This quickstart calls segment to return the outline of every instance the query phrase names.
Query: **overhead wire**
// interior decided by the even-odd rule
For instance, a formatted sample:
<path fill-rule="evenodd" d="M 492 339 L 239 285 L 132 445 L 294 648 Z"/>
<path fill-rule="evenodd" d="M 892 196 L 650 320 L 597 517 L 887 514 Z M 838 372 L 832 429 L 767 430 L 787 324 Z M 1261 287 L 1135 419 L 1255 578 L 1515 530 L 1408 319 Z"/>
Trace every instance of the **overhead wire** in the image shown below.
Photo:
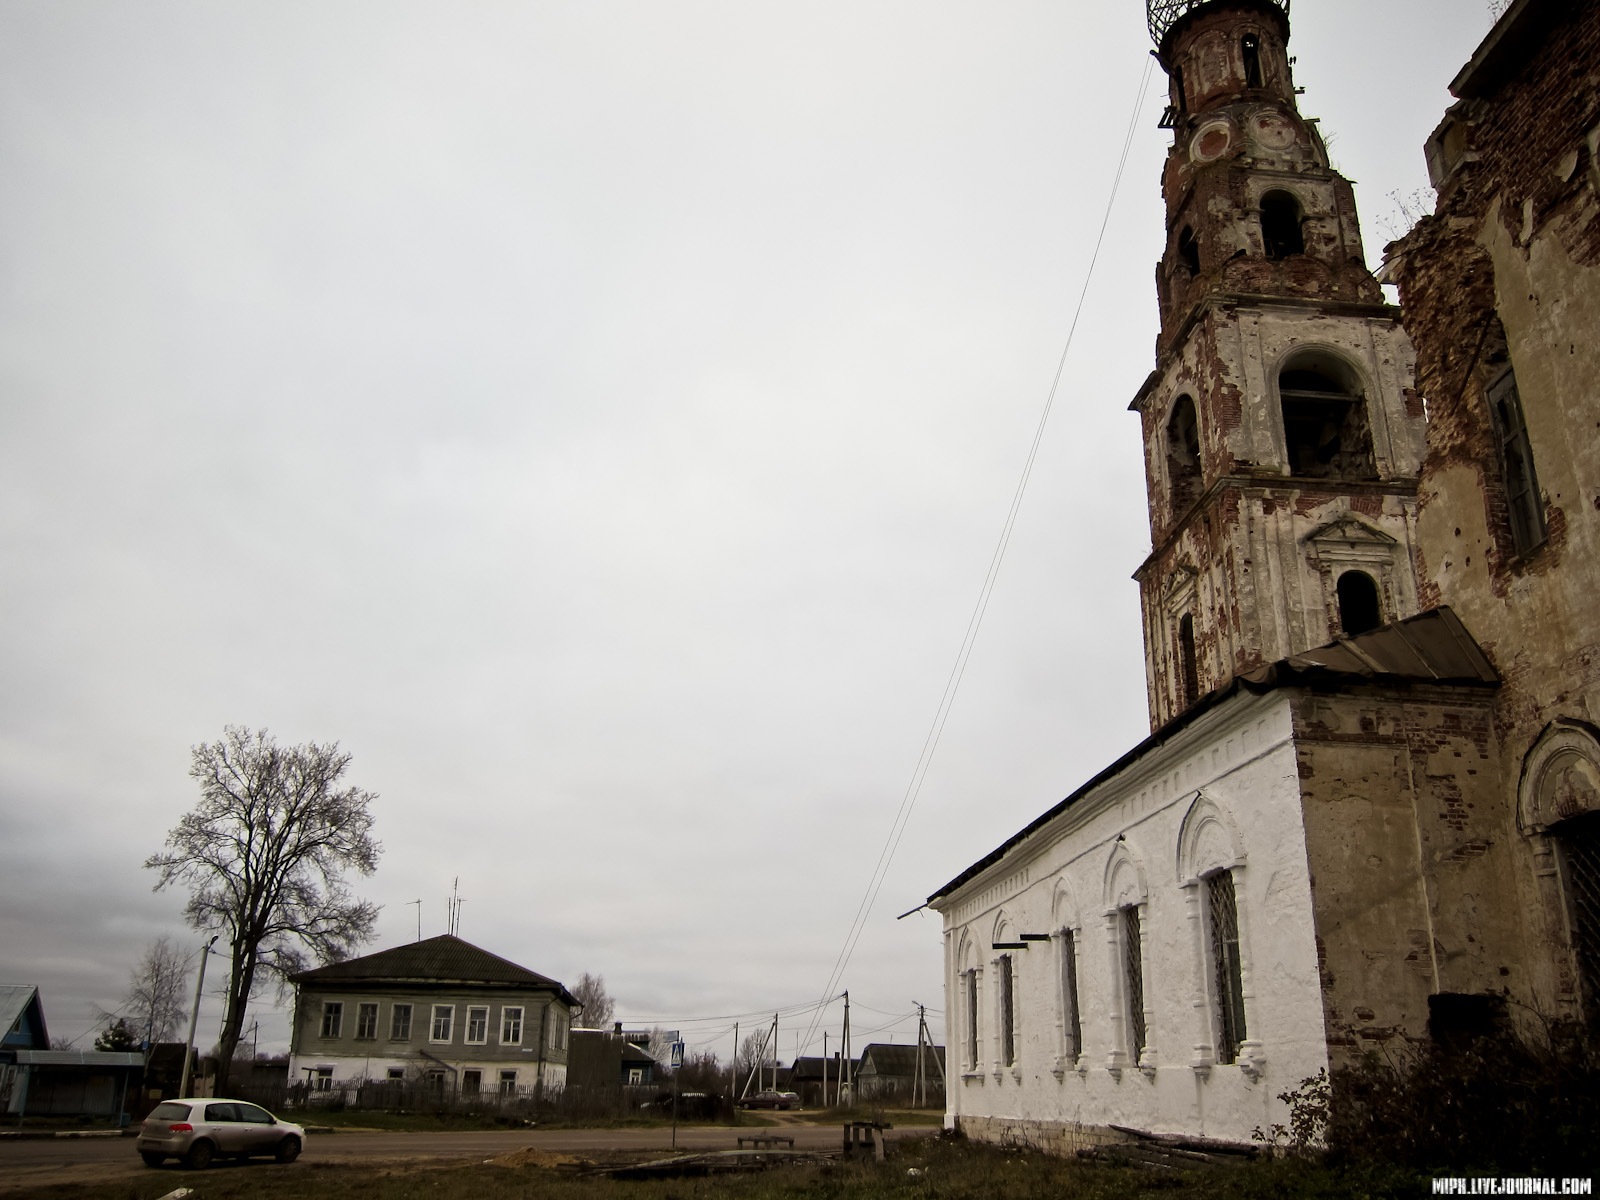
<path fill-rule="evenodd" d="M 1138 116 L 1147 96 L 1154 60 L 1146 58 L 1101 223 L 1077 303 L 1044 405 L 990 563 L 927 735 L 884 844 L 822 993 L 829 996 L 839 987 L 884 882 L 930 768 L 981 627 L 1021 507 L 1060 386 L 1067 358 L 1084 308 L 1136 132 Z M 808 1048 L 816 1028 L 815 1017 L 803 1041 Z"/>

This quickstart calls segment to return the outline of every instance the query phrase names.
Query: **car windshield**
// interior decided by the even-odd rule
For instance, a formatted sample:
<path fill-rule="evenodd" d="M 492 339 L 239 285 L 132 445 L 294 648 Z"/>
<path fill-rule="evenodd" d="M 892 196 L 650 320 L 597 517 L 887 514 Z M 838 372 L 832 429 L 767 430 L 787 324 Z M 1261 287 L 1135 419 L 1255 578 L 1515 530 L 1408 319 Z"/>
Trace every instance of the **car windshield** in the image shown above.
<path fill-rule="evenodd" d="M 158 1105 L 149 1115 L 149 1119 L 174 1121 L 188 1119 L 191 1107 L 185 1104 L 170 1102 L 165 1102 Z"/>

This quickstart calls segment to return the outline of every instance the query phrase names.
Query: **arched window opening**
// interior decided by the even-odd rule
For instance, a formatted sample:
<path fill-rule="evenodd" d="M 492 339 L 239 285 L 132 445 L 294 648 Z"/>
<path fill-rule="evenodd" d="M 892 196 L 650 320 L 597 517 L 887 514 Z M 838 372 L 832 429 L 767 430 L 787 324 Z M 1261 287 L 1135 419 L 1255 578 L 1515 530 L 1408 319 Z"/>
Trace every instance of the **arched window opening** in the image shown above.
<path fill-rule="evenodd" d="M 1015 1012 L 1015 987 L 1013 959 L 1010 954 L 1001 956 L 997 961 L 998 981 L 998 1005 L 1000 1022 L 1001 1060 L 1004 1065 L 1014 1065 L 1016 1061 Z"/>
<path fill-rule="evenodd" d="M 1383 623 L 1378 586 L 1371 576 L 1360 570 L 1350 570 L 1341 575 L 1336 584 L 1341 626 L 1346 637 L 1354 637 L 1377 628 Z"/>
<path fill-rule="evenodd" d="M 1062 1005 L 1064 1057 L 1069 1060 L 1075 1060 L 1082 1052 L 1082 1036 L 1077 976 L 1075 935 L 1070 928 L 1065 928 L 1060 934 Z"/>
<path fill-rule="evenodd" d="M 1332 354 L 1312 352 L 1295 357 L 1281 372 L 1278 379 L 1290 473 L 1295 476 L 1321 478 L 1371 479 L 1376 477 L 1366 403 L 1356 374 Z"/>
<path fill-rule="evenodd" d="M 1245 34 L 1241 40 L 1241 48 L 1244 68 L 1245 84 L 1246 88 L 1261 88 L 1263 84 L 1259 37 L 1254 34 Z"/>
<path fill-rule="evenodd" d="M 978 973 L 975 969 L 969 969 L 963 973 L 964 991 L 966 1062 L 970 1070 L 977 1070 L 979 1066 L 978 1019 L 978 1000 L 979 996 Z"/>
<path fill-rule="evenodd" d="M 1192 228 L 1185 226 L 1180 232 L 1177 242 L 1177 250 L 1178 260 L 1187 271 L 1192 278 L 1200 273 L 1200 256 L 1198 242 Z"/>
<path fill-rule="evenodd" d="M 1567 901 L 1573 958 L 1585 1014 L 1591 1022 L 1600 1017 L 1600 813 L 1591 812 L 1556 824 L 1551 830 L 1559 850 L 1561 880 Z"/>
<path fill-rule="evenodd" d="M 1305 247 L 1301 209 L 1298 200 L 1288 192 L 1276 189 L 1262 196 L 1260 217 L 1264 248 L 1267 259 L 1278 260 L 1304 253 Z"/>
<path fill-rule="evenodd" d="M 1130 905 L 1121 909 L 1124 960 L 1123 966 L 1128 1026 L 1128 1054 L 1136 1065 L 1147 1045 L 1142 962 L 1142 933 L 1138 905 Z"/>
<path fill-rule="evenodd" d="M 1179 627 L 1179 636 L 1181 664 L 1182 707 L 1187 708 L 1195 703 L 1199 696 L 1198 668 L 1193 616 L 1186 613 L 1181 619 Z"/>
<path fill-rule="evenodd" d="M 1188 395 L 1183 395 L 1175 402 L 1167 429 L 1167 459 L 1172 515 L 1178 517 L 1199 498 L 1203 483 L 1197 410 L 1194 400 Z"/>
<path fill-rule="evenodd" d="M 1242 988 L 1242 972 L 1236 898 L 1232 873 L 1226 869 L 1204 877 L 1214 977 L 1217 1030 L 1217 1058 L 1220 1063 L 1231 1064 L 1237 1060 L 1240 1045 L 1247 1037 Z"/>

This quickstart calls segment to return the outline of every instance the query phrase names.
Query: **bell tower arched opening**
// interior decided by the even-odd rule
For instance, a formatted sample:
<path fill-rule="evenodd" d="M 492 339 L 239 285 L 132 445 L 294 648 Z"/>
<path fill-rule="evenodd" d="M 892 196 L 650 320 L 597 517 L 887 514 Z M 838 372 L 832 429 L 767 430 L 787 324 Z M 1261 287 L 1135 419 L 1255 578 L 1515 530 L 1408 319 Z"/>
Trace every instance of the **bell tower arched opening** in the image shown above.
<path fill-rule="evenodd" d="M 1377 628 L 1383 623 L 1378 586 L 1371 576 L 1359 569 L 1343 572 L 1336 584 L 1340 621 L 1345 636 L 1354 637 Z"/>
<path fill-rule="evenodd" d="M 1261 226 L 1264 249 L 1267 259 L 1278 260 L 1305 253 L 1305 245 L 1301 206 L 1294 194 L 1281 190 L 1273 190 L 1264 194 L 1261 200 Z"/>
<path fill-rule="evenodd" d="M 1289 473 L 1304 478 L 1369 480 L 1376 477 L 1366 400 L 1359 375 L 1342 360 L 1329 352 L 1305 351 L 1291 357 L 1279 372 L 1278 381 Z"/>

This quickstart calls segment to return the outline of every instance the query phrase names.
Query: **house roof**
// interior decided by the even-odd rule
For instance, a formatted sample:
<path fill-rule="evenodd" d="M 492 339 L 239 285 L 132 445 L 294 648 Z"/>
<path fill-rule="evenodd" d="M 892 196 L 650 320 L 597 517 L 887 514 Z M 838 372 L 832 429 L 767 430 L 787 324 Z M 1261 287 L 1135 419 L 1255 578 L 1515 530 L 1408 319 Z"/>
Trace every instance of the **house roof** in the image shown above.
<path fill-rule="evenodd" d="M 37 987 L 32 985 L 0 984 L 0 1042 L 7 1038 L 32 1003 L 35 1011 L 37 1049 L 48 1048 L 49 1040 Z"/>
<path fill-rule="evenodd" d="M 950 894 L 1006 856 L 1009 851 L 1107 781 L 1172 738 L 1202 716 L 1244 690 L 1260 695 L 1283 687 L 1328 687 L 1343 684 L 1380 684 L 1399 687 L 1428 684 L 1493 689 L 1501 680 L 1491 663 L 1450 607 L 1443 606 L 1352 638 L 1344 638 L 1233 678 L 1228 685 L 1207 695 L 1159 729 L 1016 834 L 928 897 L 928 905 Z"/>
<path fill-rule="evenodd" d="M 569 1005 L 578 1003 L 562 984 L 449 934 L 431 938 L 301 972 L 289 977 L 296 984 L 382 983 L 481 984 L 541 988 L 557 992 Z"/>
<path fill-rule="evenodd" d="M 909 1045 L 873 1043 L 865 1048 L 859 1061 L 858 1074 L 867 1072 L 869 1060 L 874 1074 L 913 1077 L 917 1070 L 918 1046 Z M 935 1046 L 923 1049 L 925 1073 L 938 1073 L 934 1061 L 936 1057 L 941 1065 L 944 1061 L 944 1046 Z"/>
<path fill-rule="evenodd" d="M 73 1066 L 97 1068 L 128 1068 L 141 1067 L 145 1064 L 143 1054 L 139 1052 L 56 1050 L 18 1050 L 15 1055 L 17 1065 L 52 1066 L 64 1067 Z"/>
<path fill-rule="evenodd" d="M 624 1041 L 621 1050 L 621 1060 L 624 1064 L 631 1063 L 646 1063 L 655 1064 L 655 1058 L 649 1053 L 647 1049 L 631 1042 Z"/>

